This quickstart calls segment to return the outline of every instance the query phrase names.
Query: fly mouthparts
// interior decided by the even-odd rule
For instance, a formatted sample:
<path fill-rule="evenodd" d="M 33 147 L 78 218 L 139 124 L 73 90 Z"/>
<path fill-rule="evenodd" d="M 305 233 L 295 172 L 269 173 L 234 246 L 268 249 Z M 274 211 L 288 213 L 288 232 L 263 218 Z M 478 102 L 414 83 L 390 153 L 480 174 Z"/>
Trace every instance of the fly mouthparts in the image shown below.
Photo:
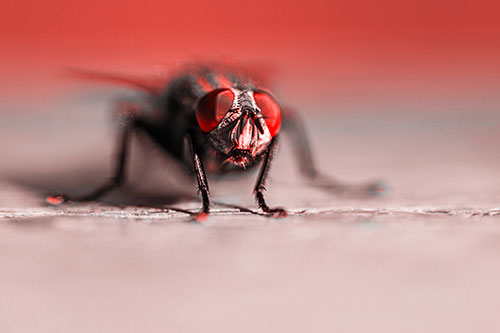
<path fill-rule="evenodd" d="M 248 149 L 232 149 L 234 150 L 230 152 L 230 155 L 234 158 L 238 159 L 239 158 L 245 158 L 249 156 L 251 156 L 251 151 Z"/>

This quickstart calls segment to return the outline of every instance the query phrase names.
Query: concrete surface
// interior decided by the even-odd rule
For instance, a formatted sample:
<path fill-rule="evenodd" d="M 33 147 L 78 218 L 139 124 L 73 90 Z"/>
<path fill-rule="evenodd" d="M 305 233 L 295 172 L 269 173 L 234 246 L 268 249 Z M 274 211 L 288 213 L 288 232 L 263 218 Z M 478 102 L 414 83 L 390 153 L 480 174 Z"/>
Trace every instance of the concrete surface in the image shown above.
<path fill-rule="evenodd" d="M 46 207 L 43 194 L 54 190 L 83 193 L 107 177 L 114 135 L 106 115 L 106 102 L 66 111 L 71 104 L 58 105 L 54 112 L 2 115 L 0 138 L 1 167 L 0 204 L 0 332 L 407 332 L 497 332 L 500 328 L 500 151 L 500 115 L 486 112 L 454 113 L 427 113 L 419 112 L 342 114 L 307 117 L 317 160 L 322 170 L 338 179 L 354 184 L 381 178 L 391 183 L 392 191 L 385 197 L 361 198 L 338 196 L 306 185 L 293 166 L 291 147 L 284 140 L 268 186 L 268 203 L 286 207 L 293 213 L 287 219 L 270 219 L 229 207 L 234 204 L 257 212 L 250 192 L 257 175 L 211 183 L 215 203 L 213 216 L 203 225 L 192 223 L 185 209 L 195 211 L 199 206 L 194 183 L 178 173 L 178 168 L 142 139 L 135 140 L 130 180 L 125 188 L 96 203 Z"/>

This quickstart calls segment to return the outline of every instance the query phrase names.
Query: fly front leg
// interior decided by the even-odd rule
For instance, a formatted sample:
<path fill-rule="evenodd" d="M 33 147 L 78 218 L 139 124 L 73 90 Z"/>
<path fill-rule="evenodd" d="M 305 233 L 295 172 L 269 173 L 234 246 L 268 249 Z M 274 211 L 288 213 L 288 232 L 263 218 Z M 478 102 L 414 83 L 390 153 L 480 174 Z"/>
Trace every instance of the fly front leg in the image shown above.
<path fill-rule="evenodd" d="M 274 217 L 287 217 L 288 213 L 282 208 L 270 208 L 267 204 L 264 197 L 263 193 L 266 189 L 265 186 L 268 175 L 270 169 L 273 156 L 276 151 L 278 142 L 278 138 L 277 136 L 272 139 L 268 151 L 265 156 L 254 191 L 258 205 L 264 213 Z"/>
<path fill-rule="evenodd" d="M 130 137 L 134 129 L 137 128 L 139 114 L 142 112 L 136 104 L 129 102 L 119 104 L 119 112 L 118 112 L 120 127 L 117 152 L 117 157 L 115 162 L 113 176 L 106 182 L 90 193 L 78 196 L 62 194 L 48 196 L 46 199 L 47 203 L 55 205 L 71 201 L 93 201 L 100 198 L 112 190 L 122 185 L 125 179 L 125 169 L 127 161 Z"/>
<path fill-rule="evenodd" d="M 190 150 L 193 164 L 195 171 L 198 185 L 198 189 L 202 197 L 202 207 L 201 211 L 195 214 L 194 217 L 195 220 L 201 222 L 205 220 L 208 217 L 210 208 L 209 189 L 206 175 L 201 158 L 200 159 L 199 148 L 193 140 L 191 134 L 188 134 L 187 138 L 189 145 Z"/>
<path fill-rule="evenodd" d="M 381 195 L 387 191 L 387 185 L 381 181 L 357 185 L 349 185 L 339 182 L 324 174 L 318 171 L 315 166 L 309 141 L 303 121 L 298 113 L 292 110 L 283 110 L 282 130 L 287 133 L 292 141 L 293 147 L 295 151 L 301 173 L 305 176 L 312 185 L 332 192 L 350 194 L 362 196 Z"/>

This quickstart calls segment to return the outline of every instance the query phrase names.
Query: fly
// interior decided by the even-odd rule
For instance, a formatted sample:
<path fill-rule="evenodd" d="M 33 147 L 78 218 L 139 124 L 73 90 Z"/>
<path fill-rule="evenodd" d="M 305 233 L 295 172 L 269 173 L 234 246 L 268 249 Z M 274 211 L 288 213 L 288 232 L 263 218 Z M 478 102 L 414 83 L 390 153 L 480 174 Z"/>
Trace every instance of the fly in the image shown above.
<path fill-rule="evenodd" d="M 204 165 L 209 165 L 208 173 L 221 175 L 234 172 L 243 172 L 261 164 L 260 171 L 254 189 L 254 193 L 258 206 L 264 214 L 275 217 L 287 217 L 287 211 L 280 207 L 273 208 L 269 207 L 264 197 L 265 186 L 281 133 L 288 132 L 298 157 L 299 170 L 314 185 L 331 191 L 342 192 L 346 191 L 364 194 L 376 194 L 384 191 L 383 184 L 377 183 L 354 187 L 347 187 L 319 173 L 314 165 L 310 147 L 302 120 L 297 113 L 281 106 L 272 93 L 262 88 L 246 74 L 221 68 L 198 66 L 174 76 L 167 84 L 160 88 L 129 79 L 80 71 L 80 76 L 129 84 L 141 89 L 150 97 L 150 108 L 156 111 L 155 116 L 145 112 L 144 107 L 133 102 L 120 105 L 120 130 L 118 146 L 118 156 L 112 178 L 89 194 L 77 197 L 68 195 L 49 196 L 46 200 L 53 205 L 69 201 L 93 201 L 123 184 L 128 156 L 129 139 L 133 132 L 141 131 L 148 135 L 164 152 L 183 164 L 189 170 L 194 170 L 202 202 L 202 209 L 194 215 L 196 220 L 204 220 L 210 212 L 210 192 Z"/>

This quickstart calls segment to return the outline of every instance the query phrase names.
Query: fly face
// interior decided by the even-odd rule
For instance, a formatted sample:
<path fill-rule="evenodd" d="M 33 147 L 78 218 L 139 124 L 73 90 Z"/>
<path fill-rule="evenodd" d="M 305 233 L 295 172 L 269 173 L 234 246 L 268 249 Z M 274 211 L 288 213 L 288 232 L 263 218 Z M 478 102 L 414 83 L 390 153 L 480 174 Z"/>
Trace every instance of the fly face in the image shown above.
<path fill-rule="evenodd" d="M 265 91 L 242 91 L 235 89 L 219 89 L 209 93 L 199 101 L 196 111 L 196 116 L 201 129 L 207 133 L 208 139 L 212 146 L 227 157 L 226 161 L 243 168 L 253 164 L 257 157 L 266 151 L 272 138 L 278 133 L 281 125 L 281 110 L 272 96 Z"/>

